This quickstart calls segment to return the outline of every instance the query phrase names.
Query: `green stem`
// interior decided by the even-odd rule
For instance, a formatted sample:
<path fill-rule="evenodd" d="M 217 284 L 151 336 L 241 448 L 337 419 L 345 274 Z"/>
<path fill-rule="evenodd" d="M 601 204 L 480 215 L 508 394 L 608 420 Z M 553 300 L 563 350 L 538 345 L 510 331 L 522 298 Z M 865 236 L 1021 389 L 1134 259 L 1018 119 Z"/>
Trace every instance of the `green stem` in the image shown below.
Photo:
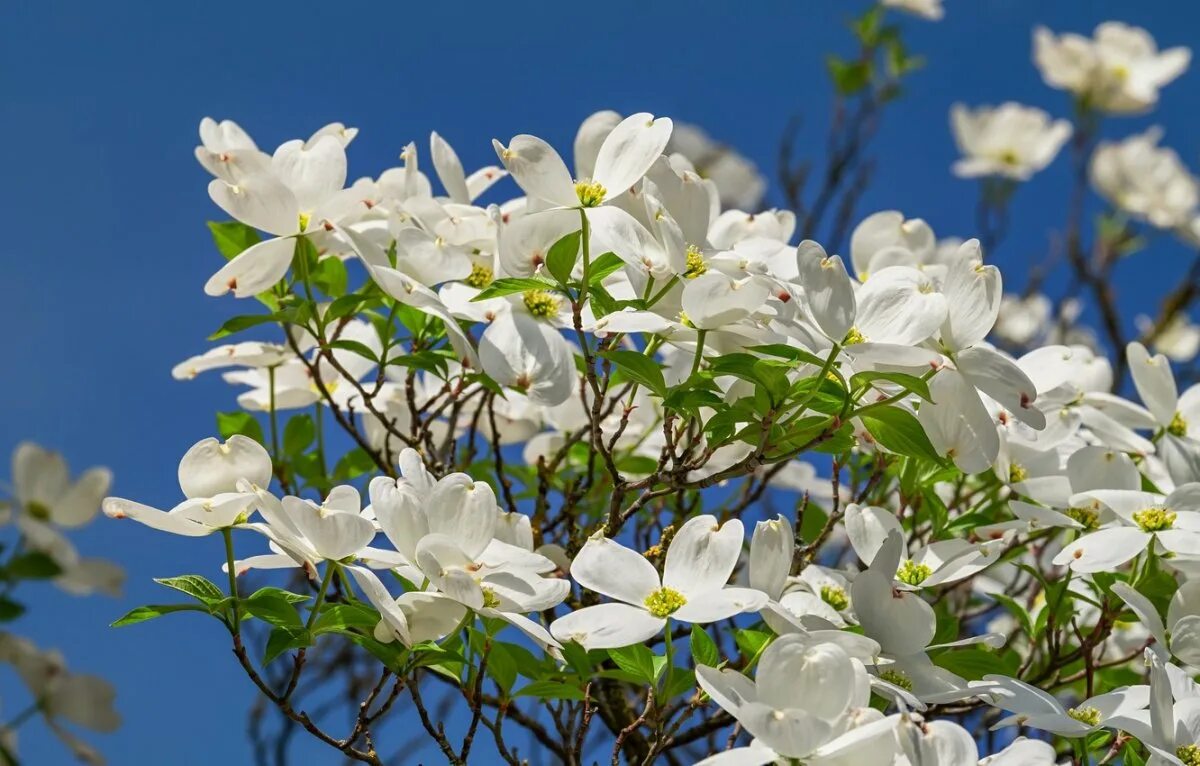
<path fill-rule="evenodd" d="M 311 630 L 314 624 L 324 602 L 327 591 L 333 576 L 336 570 L 340 569 L 340 565 L 336 562 L 332 561 L 328 561 L 326 565 L 326 569 L 313 606 L 306 623 L 306 629 Z"/>
<path fill-rule="evenodd" d="M 229 591 L 232 598 L 232 619 L 231 630 L 235 636 L 240 634 L 240 608 L 232 532 L 230 528 L 226 527 L 221 530 L 224 541 L 229 583 Z"/>
<path fill-rule="evenodd" d="M 705 340 L 707 331 L 703 329 L 697 329 L 697 343 L 695 355 L 691 370 L 691 375 L 695 375 L 698 371 L 700 367 Z"/>
<path fill-rule="evenodd" d="M 582 273 L 581 286 L 581 304 L 586 296 L 590 287 L 590 225 L 585 210 L 580 208 L 581 228 Z"/>

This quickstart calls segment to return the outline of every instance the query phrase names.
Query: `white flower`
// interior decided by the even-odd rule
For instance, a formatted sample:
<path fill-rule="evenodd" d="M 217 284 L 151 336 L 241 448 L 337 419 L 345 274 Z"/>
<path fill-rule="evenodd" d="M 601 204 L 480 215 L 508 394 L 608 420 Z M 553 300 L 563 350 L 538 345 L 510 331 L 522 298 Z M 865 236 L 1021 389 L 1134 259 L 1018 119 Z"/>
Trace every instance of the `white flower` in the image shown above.
<path fill-rule="evenodd" d="M 1153 342 L 1154 350 L 1165 355 L 1174 362 L 1190 362 L 1200 351 L 1200 325 L 1195 324 L 1184 312 L 1175 315 L 1163 325 Z M 1140 333 L 1147 336 L 1154 327 L 1154 320 L 1144 315 L 1139 315 L 1136 319 L 1136 324 Z"/>
<path fill-rule="evenodd" d="M 906 219 L 899 211 L 881 211 L 868 216 L 859 223 L 852 232 L 850 246 L 852 264 L 860 280 L 865 281 L 870 274 L 887 266 L 898 265 L 916 266 L 933 262 L 937 247 L 936 237 L 930 226 L 923 219 Z"/>
<path fill-rule="evenodd" d="M 886 7 L 895 8 L 932 21 L 936 21 L 942 19 L 944 15 L 944 9 L 942 5 L 942 0 L 883 0 L 882 4 Z"/>
<path fill-rule="evenodd" d="M 1146 708 L 1150 697 L 1150 688 L 1144 685 L 1125 687 L 1086 699 L 1068 708 L 1047 692 L 1015 679 L 998 675 L 985 675 L 982 681 L 972 684 L 979 690 L 981 698 L 1011 714 L 993 725 L 992 730 L 1013 725 L 1027 726 L 1067 737 L 1078 738 L 1104 728 L 1117 728 L 1112 719 Z"/>
<path fill-rule="evenodd" d="M 1190 580 L 1181 584 L 1169 603 L 1165 626 L 1156 608 L 1148 599 L 1125 582 L 1114 583 L 1113 590 L 1137 616 L 1157 642 L 1150 648 L 1167 659 L 1167 655 L 1174 656 L 1190 666 L 1200 665 L 1200 581 Z"/>
<path fill-rule="evenodd" d="M 1074 93 L 1090 106 L 1102 111 L 1120 114 L 1138 113 L 1149 109 L 1157 102 L 1159 89 L 1179 76 L 1189 65 L 1190 50 L 1182 46 L 1159 52 L 1153 38 L 1143 29 L 1112 21 L 1097 25 L 1094 40 L 1068 32 L 1058 37 L 1044 27 L 1037 27 L 1034 32 L 1034 60 L 1048 85 Z"/>
<path fill-rule="evenodd" d="M 526 314 L 514 311 L 506 311 L 491 322 L 479 340 L 479 359 L 483 370 L 499 384 L 516 389 L 538 404 L 553 406 L 564 402 L 574 393 L 577 376 L 572 348 L 557 330 Z"/>
<path fill-rule="evenodd" d="M 12 472 L 14 495 L 19 513 L 32 519 L 64 528 L 75 528 L 86 524 L 99 512 L 101 501 L 109 489 L 112 478 L 111 472 L 104 468 L 93 468 L 86 471 L 73 483 L 70 479 L 67 465 L 62 455 L 29 442 L 20 443 L 13 455 Z"/>
<path fill-rule="evenodd" d="M 1160 128 L 1151 128 L 1143 133 L 1134 135 L 1117 142 L 1102 142 L 1094 152 L 1090 167 L 1091 182 L 1099 193 L 1120 210 L 1162 229 L 1178 229 L 1191 225 L 1200 204 L 1200 185 L 1173 150 L 1157 146 L 1163 134 Z"/>
<path fill-rule="evenodd" d="M 233 435 L 224 445 L 214 438 L 203 439 L 189 449 L 180 462 L 178 474 L 180 487 L 187 499 L 167 512 L 123 498 L 109 497 L 103 501 L 103 511 L 111 518 L 130 518 L 158 530 L 186 536 L 204 536 L 221 529 L 245 523 L 257 496 L 251 491 L 242 491 L 245 482 L 260 488 L 269 485 L 272 475 L 272 460 L 264 448 L 252 439 L 241 435 Z"/>
<path fill-rule="evenodd" d="M 699 127 L 683 123 L 676 123 L 666 149 L 667 153 L 677 153 L 687 160 L 688 169 L 714 184 L 719 195 L 720 202 L 723 206 L 740 210 L 755 210 L 762 199 L 767 187 L 767 180 L 752 161 L 731 147 L 713 140 Z"/>
<path fill-rule="evenodd" d="M 610 129 L 595 156 L 594 168 L 576 167 L 581 176 L 573 180 L 570 171 L 556 151 L 543 140 L 531 135 L 514 136 L 507 146 L 494 139 L 493 144 L 497 154 L 515 180 L 528 195 L 563 208 L 594 208 L 608 202 L 632 188 L 662 153 L 670 137 L 673 122 L 667 118 L 655 118 L 649 113 L 638 113 L 629 116 Z"/>
<path fill-rule="evenodd" d="M 844 763 L 859 766 L 891 766 L 897 752 L 893 732 L 898 717 L 884 718 L 880 712 L 869 709 L 870 687 L 864 668 L 839 646 L 820 642 L 807 635 L 795 634 L 778 638 L 761 653 L 754 682 L 733 669 L 718 669 L 701 665 L 696 668 L 697 682 L 713 701 L 735 718 L 755 739 L 749 747 L 732 750 L 700 762 L 706 766 L 730 763 L 746 766 L 798 760 L 817 766 Z"/>
<path fill-rule="evenodd" d="M 1084 573 L 1111 571 L 1132 559 L 1156 543 L 1169 552 L 1184 556 L 1200 556 L 1200 484 L 1179 485 L 1169 496 L 1135 490 L 1092 490 L 1071 498 L 1072 507 L 1097 506 L 1099 510 L 1111 512 L 1118 523 L 1084 535 L 1062 549 L 1053 560 L 1054 565 L 1069 565 L 1073 571 Z"/>
<path fill-rule="evenodd" d="M 218 177 L 209 184 L 209 194 L 213 201 L 234 219 L 274 236 L 251 246 L 231 260 L 208 280 L 204 291 L 213 297 L 232 291 L 238 298 L 254 295 L 271 287 L 285 275 L 292 261 L 296 238 L 324 234 L 327 228 L 356 212 L 363 206 L 353 189 L 343 195 L 347 166 L 344 146 L 337 138 L 326 134 L 310 146 L 299 140 L 290 141 L 280 146 L 271 158 L 270 167 L 230 181 Z"/>
<path fill-rule="evenodd" d="M 1071 124 L 1063 119 L 1052 121 L 1044 110 L 1008 102 L 996 107 L 982 106 L 972 110 L 961 104 L 954 105 L 951 110 L 951 123 L 958 148 L 964 157 L 954 164 L 954 173 L 961 177 L 1000 176 L 1020 181 L 1026 180 L 1049 164 L 1071 135 Z"/>
<path fill-rule="evenodd" d="M 739 557 L 743 540 L 743 526 L 736 518 L 721 525 L 711 514 L 691 518 L 679 529 L 669 545 L 662 579 L 645 557 L 612 540 L 598 536 L 590 538 L 571 564 L 571 577 L 583 587 L 617 601 L 583 608 L 556 620 L 549 630 L 560 642 L 575 641 L 589 649 L 623 647 L 653 639 L 672 619 L 684 622 L 706 624 L 763 608 L 768 598 L 759 590 L 726 586 Z"/>
<path fill-rule="evenodd" d="M 1133 426 L 1161 429 L 1161 435 L 1157 443 L 1157 451 L 1173 481 L 1178 484 L 1200 480 L 1200 405 L 1200 386 L 1193 386 L 1179 396 L 1170 364 L 1162 354 L 1151 356 L 1141 343 L 1128 344 L 1126 351 L 1132 377 L 1139 395 L 1152 417 L 1152 422 L 1130 422 Z"/>

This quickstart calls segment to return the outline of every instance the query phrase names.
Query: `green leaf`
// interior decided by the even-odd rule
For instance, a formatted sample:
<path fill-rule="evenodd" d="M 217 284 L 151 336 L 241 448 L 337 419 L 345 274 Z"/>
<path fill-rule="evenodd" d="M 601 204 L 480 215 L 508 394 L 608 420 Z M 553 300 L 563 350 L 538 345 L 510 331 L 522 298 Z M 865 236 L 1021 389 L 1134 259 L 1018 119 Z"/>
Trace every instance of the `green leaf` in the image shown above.
<path fill-rule="evenodd" d="M 208 337 L 209 341 L 217 340 L 253 327 L 277 321 L 277 317 L 272 314 L 256 314 L 252 315 L 242 315 L 233 317 L 223 323 L 219 329 Z"/>
<path fill-rule="evenodd" d="M 896 454 L 925 459 L 940 463 L 942 459 L 930 442 L 917 419 L 910 413 L 895 407 L 876 407 L 861 415 L 860 419 L 874 440 L 883 447 Z"/>
<path fill-rule="evenodd" d="M 314 422 L 309 414 L 302 414 L 291 417 L 285 426 L 283 440 L 283 450 L 286 455 L 293 456 L 303 453 L 314 440 L 316 431 Z"/>
<path fill-rule="evenodd" d="M 750 659 L 756 658 L 771 640 L 772 635 L 766 632 L 752 629 L 737 629 L 734 634 L 735 642 L 745 658 Z"/>
<path fill-rule="evenodd" d="M 956 674 L 969 681 L 982 679 L 985 675 L 995 674 L 1015 676 L 1019 668 L 1020 658 L 1013 652 L 997 653 L 975 647 L 964 649 L 946 651 L 933 659 L 935 664 Z"/>
<path fill-rule="evenodd" d="M 337 298 L 345 294 L 348 284 L 348 275 L 345 265 L 339 257 L 326 257 L 319 260 L 312 276 L 315 285 L 328 297 Z"/>
<path fill-rule="evenodd" d="M 494 281 L 471 300 L 478 301 L 534 290 L 544 290 L 556 288 L 555 284 L 547 280 L 532 278 L 502 278 Z"/>
<path fill-rule="evenodd" d="M 653 684 L 657 682 L 658 678 L 665 666 L 665 658 L 658 658 L 662 662 L 656 662 L 656 655 L 646 646 L 642 644 L 636 644 L 628 647 L 608 650 L 609 656 L 620 669 L 636 677 L 644 683 Z"/>
<path fill-rule="evenodd" d="M 170 613 L 188 611 L 204 612 L 208 614 L 208 609 L 203 606 L 194 604 L 169 604 L 165 605 L 150 605 L 140 606 L 132 610 L 111 624 L 111 627 L 122 627 L 139 623 L 154 619 Z"/>
<path fill-rule="evenodd" d="M 8 622 L 17 619 L 26 611 L 26 607 L 6 596 L 0 596 L 0 622 Z"/>
<path fill-rule="evenodd" d="M 268 586 L 259 589 L 252 594 L 249 599 L 272 597 L 282 599 L 292 604 L 297 604 L 309 602 L 313 598 L 309 595 L 301 594 L 285 590 L 277 587 Z"/>
<path fill-rule="evenodd" d="M 531 697 L 543 699 L 562 699 L 580 701 L 586 699 L 583 690 L 577 686 L 568 683 L 556 681 L 534 681 L 524 686 L 512 696 L 517 697 Z"/>
<path fill-rule="evenodd" d="M 264 592 L 260 591 L 244 601 L 243 606 L 248 613 L 268 623 L 281 628 L 298 629 L 302 627 L 302 620 L 293 603 L 286 597 L 273 592 Z"/>
<path fill-rule="evenodd" d="M 207 224 L 218 251 L 228 260 L 232 259 L 248 248 L 260 242 L 261 238 L 256 230 L 249 226 L 238 221 L 216 222 L 210 220 Z"/>
<path fill-rule="evenodd" d="M 6 565 L 4 573 L 6 579 L 14 580 L 47 579 L 55 577 L 62 574 L 62 568 L 46 553 L 37 550 L 13 556 Z"/>
<path fill-rule="evenodd" d="M 577 231 L 566 235 L 553 244 L 546 255 L 545 264 L 548 271 L 560 284 L 565 285 L 570 282 L 572 272 L 580 251 L 581 232 Z"/>
<path fill-rule="evenodd" d="M 640 384 L 661 397 L 666 397 L 666 383 L 660 366 L 656 361 L 638 352 L 625 349 L 620 349 L 605 352 L 601 355 L 612 362 L 630 379 Z"/>
<path fill-rule="evenodd" d="M 746 350 L 813 365 L 819 368 L 824 366 L 825 360 L 803 349 L 797 348 L 783 344 L 764 344 L 750 347 Z"/>
<path fill-rule="evenodd" d="M 352 630 L 358 630 L 370 635 L 380 620 L 379 613 L 374 610 L 360 604 L 333 604 L 326 607 L 318 617 L 313 626 L 313 634 L 319 634 L 329 632 L 338 632 L 342 633 Z"/>
<path fill-rule="evenodd" d="M 999 593 L 993 593 L 992 598 L 1005 607 L 1019 622 L 1022 628 L 1030 638 L 1036 639 L 1033 623 L 1028 612 L 1025 607 L 1010 597 Z"/>
<path fill-rule="evenodd" d="M 718 648 L 703 626 L 698 624 L 693 624 L 690 639 L 690 646 L 693 659 L 696 664 L 716 667 L 720 661 L 720 656 Z"/>
<path fill-rule="evenodd" d="M 178 577 L 164 578 L 157 578 L 153 581 L 159 584 L 191 596 L 207 606 L 217 603 L 225 599 L 226 594 L 212 582 L 199 575 L 183 575 Z"/>
<path fill-rule="evenodd" d="M 500 643 L 493 643 L 487 655 L 487 673 L 506 694 L 511 691 L 518 677 L 517 663 L 504 644 Z"/>
<path fill-rule="evenodd" d="M 227 440 L 234 435 L 245 435 L 261 444 L 265 443 L 261 424 L 250 414 L 245 412 L 237 411 L 235 412 L 220 412 L 216 413 L 217 429 L 222 439 Z"/>
<path fill-rule="evenodd" d="M 610 275 L 621 269 L 626 264 L 623 260 L 613 252 L 607 252 L 592 261 L 589 268 L 589 285 L 595 285 L 601 282 Z"/>
<path fill-rule="evenodd" d="M 932 402 L 931 396 L 927 381 L 919 377 L 897 372 L 875 371 L 864 371 L 851 376 L 849 383 L 854 388 L 880 381 L 897 385 L 927 401 Z"/>
<path fill-rule="evenodd" d="M 869 85 L 871 77 L 871 65 L 869 61 L 859 61 L 849 62 L 832 55 L 826 58 L 827 67 L 834 85 L 838 93 L 843 96 L 853 95 L 863 90 Z"/>
<path fill-rule="evenodd" d="M 690 691 L 696 684 L 694 671 L 688 668 L 680 667 L 672 667 L 663 688 L 663 695 L 664 699 L 670 699 Z"/>
<path fill-rule="evenodd" d="M 269 664 L 286 651 L 306 647 L 312 644 L 312 636 L 301 626 L 300 628 L 278 627 L 273 628 L 269 636 L 262 661 L 264 665 Z"/>
<path fill-rule="evenodd" d="M 365 344 L 361 342 L 347 339 L 340 339 L 329 342 L 328 346 L 333 349 L 342 349 L 363 357 L 373 362 L 378 363 L 379 359 L 375 351 Z"/>

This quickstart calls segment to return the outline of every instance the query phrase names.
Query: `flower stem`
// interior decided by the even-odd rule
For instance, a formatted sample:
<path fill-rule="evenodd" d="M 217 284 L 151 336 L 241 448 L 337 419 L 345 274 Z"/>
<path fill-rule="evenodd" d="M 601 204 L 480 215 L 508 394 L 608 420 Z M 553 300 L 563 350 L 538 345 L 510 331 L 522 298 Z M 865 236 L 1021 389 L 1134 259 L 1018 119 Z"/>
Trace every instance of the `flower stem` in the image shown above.
<path fill-rule="evenodd" d="M 231 630 L 235 636 L 240 635 L 240 609 L 234 551 L 232 536 L 232 531 L 228 526 L 221 530 L 225 546 L 230 595 L 233 599 L 232 606 L 232 613 Z"/>

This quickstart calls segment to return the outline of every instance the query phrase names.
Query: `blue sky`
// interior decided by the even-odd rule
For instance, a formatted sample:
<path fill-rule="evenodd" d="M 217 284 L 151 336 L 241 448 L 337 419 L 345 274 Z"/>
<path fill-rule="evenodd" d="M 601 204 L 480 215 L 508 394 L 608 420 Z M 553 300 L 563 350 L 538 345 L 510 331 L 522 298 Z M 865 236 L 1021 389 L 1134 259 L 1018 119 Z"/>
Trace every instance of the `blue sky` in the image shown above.
<path fill-rule="evenodd" d="M 736 3 L 615 0 L 605 3 L 249 3 L 214 0 L 204 3 L 9 3 L 2 15 L 8 38 L 0 49 L 6 167 L 0 207 L 6 214 L 0 319 L 8 330 L 0 411 L 0 454 L 27 437 L 65 452 L 76 469 L 101 463 L 115 470 L 117 493 L 168 507 L 176 500 L 175 466 L 187 446 L 213 432 L 213 411 L 233 408 L 234 393 L 215 376 L 179 384 L 168 375 L 173 362 L 205 349 L 205 337 L 242 306 L 204 296 L 201 286 L 219 263 L 203 223 L 220 215 L 205 194 L 207 178 L 191 156 L 201 117 L 235 118 L 267 149 L 337 119 L 362 129 L 349 151 L 352 177 L 393 166 L 403 144 L 415 139 L 423 152 L 434 128 L 452 142 L 469 168 L 494 161 L 489 139 L 530 131 L 567 150 L 579 121 L 596 109 L 645 110 L 702 125 L 773 172 L 780 135 L 793 113 L 806 113 L 810 148 L 819 153 L 830 96 L 822 65 L 824 52 L 851 45 L 840 23 L 864 4 L 826 0 Z M 41 644 L 61 647 L 75 668 L 115 678 L 126 725 L 118 734 L 95 738 L 114 765 L 167 762 L 175 766 L 251 762 L 243 734 L 251 687 L 236 669 L 219 626 L 184 616 L 117 631 L 105 626 L 128 608 L 166 596 L 149 578 L 193 572 L 219 576 L 220 541 L 179 539 L 100 519 L 76 538 L 84 552 L 120 560 L 131 578 L 124 600 L 74 599 L 37 589 L 38 607 L 19 627 Z M 1146 26 L 1163 46 L 1195 43 L 1200 11 L 1176 2 L 948 0 L 945 22 L 904 21 L 912 49 L 930 59 L 901 103 L 887 115 L 876 146 L 881 168 L 860 212 L 895 207 L 928 220 L 940 235 L 972 235 L 976 187 L 949 174 L 955 153 L 946 123 L 949 104 L 1019 100 L 1066 116 L 1068 98 L 1043 86 L 1030 60 L 1030 31 L 1036 23 L 1083 33 L 1110 17 Z M 1014 231 L 993 259 L 1017 287 L 1063 217 L 1069 168 L 1063 157 L 1014 199 Z M 1167 88 L 1154 116 L 1113 120 L 1105 131 L 1115 137 L 1161 121 L 1170 144 L 1195 168 L 1200 148 L 1195 99 L 1200 77 L 1194 69 Z M 1146 309 L 1145 293 L 1160 294 L 1186 266 L 1184 249 L 1162 237 L 1118 272 L 1124 305 Z M 63 751 L 31 727 L 21 743 L 27 763 L 64 763 Z M 10 675 L 0 676 L 6 716 L 13 714 Z M 338 763 L 330 753 L 314 747 L 311 763 Z"/>

